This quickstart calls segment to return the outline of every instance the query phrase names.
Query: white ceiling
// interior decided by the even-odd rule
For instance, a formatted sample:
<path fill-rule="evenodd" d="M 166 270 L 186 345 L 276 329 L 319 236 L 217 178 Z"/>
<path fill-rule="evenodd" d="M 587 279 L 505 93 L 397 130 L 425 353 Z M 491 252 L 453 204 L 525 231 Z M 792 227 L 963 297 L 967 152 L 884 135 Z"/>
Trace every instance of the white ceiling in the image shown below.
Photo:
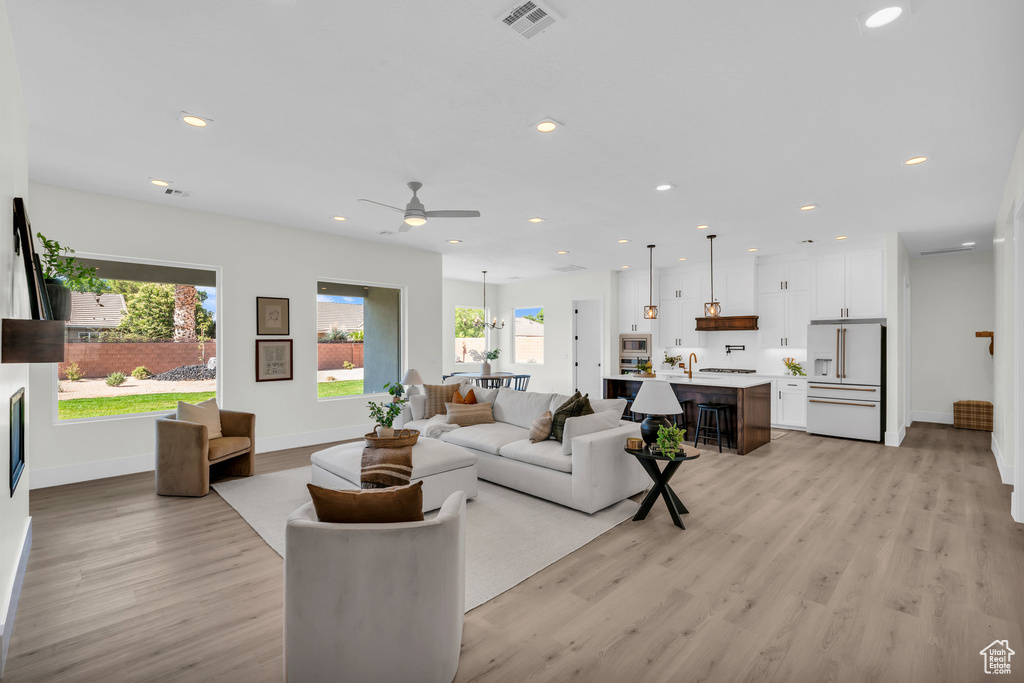
<path fill-rule="evenodd" d="M 785 0 L 690 0 L 638 3 L 549 0 L 564 19 L 539 37 L 525 43 L 496 20 L 514 3 L 504 0 L 341 2 L 334 0 L 185 0 L 168 4 L 133 0 L 7 0 L 30 122 L 30 175 L 40 182 L 443 252 L 445 276 L 475 280 L 485 267 L 492 282 L 554 275 L 554 268 L 572 263 L 594 270 L 647 264 L 646 243 L 657 243 L 655 266 L 706 261 L 705 222 L 717 233 L 716 258 L 794 251 L 803 238 L 827 243 L 841 233 L 856 241 L 899 230 L 912 250 L 989 241 L 1023 115 L 1024 3 L 1019 0 Z M 378 235 L 397 228 L 402 216 L 355 200 L 363 197 L 403 207 L 409 179 L 425 183 L 419 194 L 427 209 L 479 209 L 480 219 L 436 219 L 404 235 Z M 895 24 L 862 33 L 856 16 L 895 2 L 912 10 Z M 147 180 L 165 178 L 192 197 L 171 199 Z M 547 115 L 566 124 L 553 134 L 539 134 L 532 126 Z M 204 130 L 181 123 L 182 110 L 213 120 Z M 902 161 L 920 154 L 931 160 L 909 168 Z M 677 186 L 666 193 L 652 189 L 664 181 Z M 797 207 L 813 201 L 821 208 L 804 213 Z M 548 220 L 535 226 L 525 221 L 536 214 Z"/>

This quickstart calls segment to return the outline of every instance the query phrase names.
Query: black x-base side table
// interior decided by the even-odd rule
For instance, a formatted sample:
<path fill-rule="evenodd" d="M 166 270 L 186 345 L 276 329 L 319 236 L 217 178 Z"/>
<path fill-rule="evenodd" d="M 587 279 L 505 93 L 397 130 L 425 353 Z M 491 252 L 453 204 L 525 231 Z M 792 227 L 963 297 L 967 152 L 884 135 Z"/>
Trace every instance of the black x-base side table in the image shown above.
<path fill-rule="evenodd" d="M 633 521 L 644 520 L 660 495 L 664 500 L 675 525 L 681 529 L 686 530 L 679 515 L 690 513 L 669 485 L 670 481 L 683 462 L 696 459 L 700 456 L 700 451 L 683 445 L 673 461 L 660 453 L 652 453 L 648 447 L 641 449 L 625 448 L 626 452 L 634 456 L 647 473 L 654 483 L 638 509 Z M 667 463 L 663 471 L 659 467 L 657 461 L 663 461 Z"/>

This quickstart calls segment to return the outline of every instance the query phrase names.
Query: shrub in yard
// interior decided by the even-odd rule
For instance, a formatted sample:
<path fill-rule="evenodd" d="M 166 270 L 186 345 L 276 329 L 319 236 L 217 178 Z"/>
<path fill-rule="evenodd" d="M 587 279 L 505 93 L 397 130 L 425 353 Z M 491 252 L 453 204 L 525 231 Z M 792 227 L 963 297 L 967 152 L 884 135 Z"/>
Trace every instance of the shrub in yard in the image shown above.
<path fill-rule="evenodd" d="M 140 379 L 146 379 L 152 376 L 153 373 L 144 366 L 138 366 L 133 370 L 131 374 L 133 378 Z"/>
<path fill-rule="evenodd" d="M 349 361 L 345 361 L 343 364 L 343 368 L 347 370 L 351 370 L 355 368 L 354 364 Z"/>
<path fill-rule="evenodd" d="M 348 341 L 356 342 L 358 341 L 360 342 L 364 340 L 364 334 L 363 330 L 355 330 L 348 333 Z"/>
<path fill-rule="evenodd" d="M 324 381 L 329 381 L 333 382 L 338 380 L 333 375 L 329 375 L 324 378 Z"/>
<path fill-rule="evenodd" d="M 71 381 L 78 381 L 85 375 L 76 362 L 71 362 L 65 369 L 64 373 L 66 378 Z"/>
<path fill-rule="evenodd" d="M 107 376 L 106 381 L 107 386 L 119 386 L 125 382 L 127 378 L 123 372 L 112 372 Z"/>

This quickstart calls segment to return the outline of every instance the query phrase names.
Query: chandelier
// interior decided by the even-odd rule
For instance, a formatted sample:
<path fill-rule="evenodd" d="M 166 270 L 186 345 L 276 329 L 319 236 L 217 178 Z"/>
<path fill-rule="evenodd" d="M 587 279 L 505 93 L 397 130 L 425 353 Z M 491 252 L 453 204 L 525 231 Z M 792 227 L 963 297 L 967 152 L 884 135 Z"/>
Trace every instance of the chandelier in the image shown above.
<path fill-rule="evenodd" d="M 503 319 L 499 325 L 496 317 L 490 322 L 484 321 L 484 326 L 489 329 L 493 330 L 502 329 L 505 327 L 505 322 Z M 486 301 L 486 269 L 483 272 L 483 305 L 484 315 L 486 316 L 487 312 Z"/>

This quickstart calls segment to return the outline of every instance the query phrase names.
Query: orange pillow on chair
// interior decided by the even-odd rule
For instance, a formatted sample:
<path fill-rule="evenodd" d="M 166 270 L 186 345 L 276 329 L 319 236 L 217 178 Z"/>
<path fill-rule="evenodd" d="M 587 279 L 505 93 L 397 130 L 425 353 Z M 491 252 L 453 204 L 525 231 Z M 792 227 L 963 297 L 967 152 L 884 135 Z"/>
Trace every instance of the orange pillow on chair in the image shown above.
<path fill-rule="evenodd" d="M 464 397 L 457 389 L 455 392 L 452 402 L 456 404 L 463 404 L 468 405 L 477 403 L 476 397 L 473 389 L 470 389 Z"/>

